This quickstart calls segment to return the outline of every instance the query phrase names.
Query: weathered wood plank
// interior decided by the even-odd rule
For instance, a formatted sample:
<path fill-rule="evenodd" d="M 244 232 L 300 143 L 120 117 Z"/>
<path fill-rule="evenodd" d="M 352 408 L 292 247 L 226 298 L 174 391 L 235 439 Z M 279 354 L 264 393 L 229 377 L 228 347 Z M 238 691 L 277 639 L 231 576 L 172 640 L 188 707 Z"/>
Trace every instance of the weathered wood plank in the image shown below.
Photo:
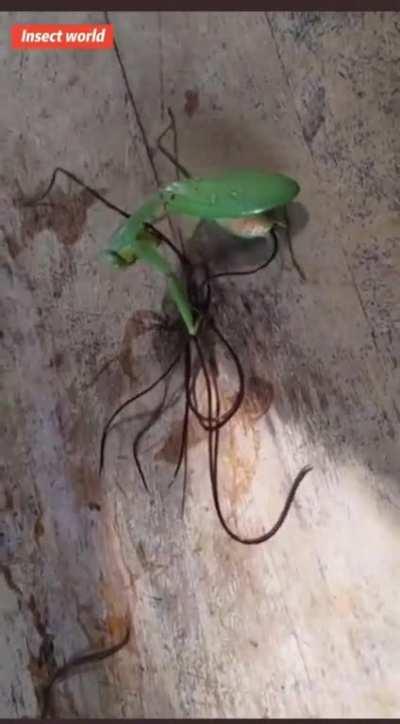
<path fill-rule="evenodd" d="M 229 520 L 243 533 L 256 533 L 277 514 L 290 479 L 305 462 L 314 466 L 280 535 L 264 548 L 246 549 L 232 543 L 218 525 L 210 497 L 204 436 L 193 427 L 190 457 L 191 474 L 185 520 L 180 521 L 180 486 L 166 493 L 177 449 L 178 407 L 170 409 L 145 445 L 154 501 L 143 493 L 131 462 L 131 440 L 141 421 L 132 415 L 111 434 L 103 480 L 97 476 L 97 449 L 102 422 L 121 399 L 153 379 L 172 353 L 171 344 L 156 335 L 138 336 L 137 312 L 159 308 L 164 290 L 147 271 L 137 269 L 117 277 L 99 265 L 96 255 L 119 220 L 72 186 L 60 181 L 53 196 L 56 207 L 35 213 L 20 208 L 18 183 L 27 195 L 43 187 L 57 163 L 72 169 L 121 205 L 133 209 L 154 186 L 154 177 L 137 123 L 128 103 L 114 53 L 5 54 L 1 67 L 2 107 L 1 231 L 3 457 L 1 591 L 1 715 L 18 716 L 35 714 L 35 688 L 46 669 L 39 662 L 53 640 L 55 660 L 121 635 L 127 608 L 133 623 L 133 637 L 126 652 L 58 686 L 54 702 L 59 716 L 397 716 L 400 708 L 397 680 L 400 667 L 397 590 L 399 567 L 399 401 L 398 366 L 399 276 L 395 129 L 398 40 L 395 15 L 316 14 L 123 13 L 113 18 L 138 109 L 151 147 L 167 122 L 166 109 L 171 104 L 177 116 L 181 156 L 188 167 L 200 173 L 215 167 L 255 164 L 288 172 L 302 181 L 302 196 L 292 210 L 295 252 L 308 277 L 303 283 L 292 266 L 286 248 L 277 264 L 260 277 L 218 283 L 218 321 L 241 356 L 252 394 L 224 439 L 221 461 Z M 211 254 L 213 239 L 203 226 L 195 235 L 200 249 Z M 159 154 L 154 161 L 163 181 L 173 174 Z M 2 14 L 3 31 L 27 14 Z M 161 396 L 155 393 L 135 409 L 148 412 Z M 262 413 L 272 384 L 275 402 L 266 416 Z M 72 15 L 73 20 L 98 21 L 98 14 Z M 53 17 L 68 23 L 72 16 L 65 12 Z M 103 364 L 114 361 L 95 379 Z"/>

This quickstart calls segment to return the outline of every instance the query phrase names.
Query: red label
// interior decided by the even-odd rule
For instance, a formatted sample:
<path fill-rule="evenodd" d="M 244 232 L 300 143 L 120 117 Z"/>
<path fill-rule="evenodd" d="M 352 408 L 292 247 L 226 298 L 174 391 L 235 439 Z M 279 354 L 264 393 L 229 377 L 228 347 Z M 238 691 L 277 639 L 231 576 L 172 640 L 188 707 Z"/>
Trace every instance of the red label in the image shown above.
<path fill-rule="evenodd" d="M 18 24 L 11 27 L 11 44 L 13 49 L 18 50 L 105 50 L 113 48 L 113 26 L 109 24 Z"/>

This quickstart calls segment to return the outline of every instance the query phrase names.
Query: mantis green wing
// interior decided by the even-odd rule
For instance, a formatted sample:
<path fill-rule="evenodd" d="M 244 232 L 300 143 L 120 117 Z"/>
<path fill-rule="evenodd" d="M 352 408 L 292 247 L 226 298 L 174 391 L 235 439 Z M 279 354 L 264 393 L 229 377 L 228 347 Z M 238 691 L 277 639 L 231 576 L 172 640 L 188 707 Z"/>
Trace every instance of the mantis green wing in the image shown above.
<path fill-rule="evenodd" d="M 156 247 L 160 241 L 145 228 L 146 223 L 153 223 L 160 214 L 164 212 L 193 216 L 201 219 L 220 220 L 220 224 L 245 237 L 250 237 L 267 232 L 273 224 L 268 218 L 264 219 L 250 218 L 277 207 L 284 207 L 298 195 L 300 188 L 297 182 L 289 177 L 281 174 L 269 174 L 252 170 L 230 171 L 221 176 L 211 179 L 189 179 L 173 183 L 156 193 L 139 208 L 115 233 L 108 248 L 102 253 L 118 268 L 136 263 L 138 257 L 134 248 L 139 237 L 151 239 Z M 235 228 L 229 220 L 249 217 L 248 222 L 249 229 Z"/>
<path fill-rule="evenodd" d="M 213 220 L 221 218 L 237 218 L 265 212 L 279 206 L 284 206 L 294 199 L 300 191 L 299 185 L 293 178 L 280 174 L 265 173 L 252 170 L 240 170 L 227 172 L 221 176 L 211 179 L 188 179 L 170 184 L 160 193 L 166 208 L 169 212 L 197 217 L 202 219 Z"/>

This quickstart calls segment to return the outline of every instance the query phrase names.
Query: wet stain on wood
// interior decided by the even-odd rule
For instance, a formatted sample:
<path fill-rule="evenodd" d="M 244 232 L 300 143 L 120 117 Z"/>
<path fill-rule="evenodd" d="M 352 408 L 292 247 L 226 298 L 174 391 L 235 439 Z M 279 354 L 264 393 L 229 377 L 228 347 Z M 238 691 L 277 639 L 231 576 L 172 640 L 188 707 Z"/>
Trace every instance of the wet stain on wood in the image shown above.
<path fill-rule="evenodd" d="M 23 594 L 21 590 L 14 580 L 10 566 L 0 562 L 0 571 L 3 575 L 6 583 L 10 590 L 12 590 L 20 599 Z"/>
<path fill-rule="evenodd" d="M 246 416 L 242 415 L 234 420 L 229 432 L 229 441 L 226 446 L 221 463 L 221 468 L 226 467 L 231 473 L 225 477 L 231 481 L 225 485 L 225 495 L 228 499 L 233 509 L 242 502 L 244 498 L 250 490 L 255 474 L 260 445 L 259 435 L 253 424 L 246 426 Z M 242 443 L 241 439 L 244 435 L 246 439 L 245 443 Z"/>
<path fill-rule="evenodd" d="M 34 538 L 37 545 L 41 544 L 40 543 L 40 538 L 44 535 L 45 531 L 45 528 L 43 522 L 43 514 L 40 514 L 37 518 L 34 527 Z"/>
<path fill-rule="evenodd" d="M 173 464 L 177 462 L 180 450 L 183 424 L 182 421 L 176 421 L 162 445 L 156 453 L 154 459 L 157 461 L 161 460 Z M 206 433 L 199 425 L 189 422 L 188 439 L 188 448 L 189 450 L 205 439 Z"/>
<path fill-rule="evenodd" d="M 185 103 L 184 110 L 187 116 L 190 118 L 196 113 L 199 107 L 199 95 L 198 91 L 194 90 L 185 90 Z"/>
<path fill-rule="evenodd" d="M 12 259 L 16 258 L 22 250 L 21 246 L 18 242 L 15 236 L 11 234 L 4 235 L 4 242 Z"/>
<path fill-rule="evenodd" d="M 129 621 L 126 616 L 119 615 L 115 613 L 106 615 L 105 620 L 105 625 L 107 632 L 107 641 L 112 640 L 118 641 L 122 639 L 126 632 Z"/>
<path fill-rule="evenodd" d="M 19 253 L 26 247 L 26 241 L 30 242 L 35 236 L 45 230 L 52 230 L 60 242 L 65 246 L 70 247 L 76 244 L 82 236 L 87 220 L 87 210 L 97 201 L 85 188 L 73 196 L 58 188 L 51 192 L 48 198 L 36 206 L 27 206 L 20 201 L 21 236 L 22 244 L 13 240 L 11 245 L 15 253 Z"/>
<path fill-rule="evenodd" d="M 31 593 L 29 597 L 28 604 L 28 608 L 32 614 L 34 626 L 41 637 L 45 636 L 47 626 L 45 621 L 44 622 L 42 616 L 37 605 L 35 596 Z M 47 615 L 45 613 L 45 620 Z"/>
<path fill-rule="evenodd" d="M 135 364 L 135 358 L 133 352 L 134 341 L 147 333 L 154 330 L 155 327 L 162 325 L 164 319 L 161 315 L 149 310 L 138 310 L 128 319 L 125 325 L 122 342 L 118 356 L 119 363 L 124 373 L 132 380 L 137 379 L 134 372 Z"/>
<path fill-rule="evenodd" d="M 9 511 L 13 510 L 13 496 L 9 489 L 5 488 L 2 492 L 0 499 L 0 511 L 2 512 Z"/>
<path fill-rule="evenodd" d="M 62 352 L 56 352 L 52 358 L 51 358 L 49 363 L 49 367 L 54 368 L 57 370 L 62 366 L 64 359 L 64 353 Z"/>
<path fill-rule="evenodd" d="M 79 508 L 90 506 L 94 501 L 98 501 L 101 494 L 101 482 L 98 473 L 83 463 L 78 465 L 72 466 L 71 474 L 74 490 Z"/>
<path fill-rule="evenodd" d="M 226 485 L 225 494 L 233 506 L 240 501 L 250 488 L 254 477 L 260 446 L 259 434 L 253 424 L 269 409 L 272 399 L 272 386 L 268 383 L 264 383 L 259 377 L 252 377 L 250 382 L 249 389 L 241 408 L 221 434 L 221 469 L 226 468 L 230 471 L 226 477 L 230 482 Z M 175 422 L 169 434 L 154 456 L 156 461 L 161 460 L 173 464 L 177 462 L 181 445 L 183 422 L 180 420 Z M 191 419 L 189 423 L 188 444 L 189 450 L 207 439 L 207 433 L 196 420 Z M 234 401 L 230 396 L 221 394 L 221 405 L 223 409 L 229 409 Z M 246 436 L 246 444 L 239 444 L 242 436 Z M 198 403 L 202 409 L 201 404 L 203 398 L 200 394 Z"/>
<path fill-rule="evenodd" d="M 272 383 L 257 376 L 251 376 L 246 382 L 246 390 L 245 397 L 243 401 L 242 411 L 250 421 L 256 421 L 268 412 L 273 401 L 274 395 L 274 391 Z"/>
<path fill-rule="evenodd" d="M 86 506 L 90 509 L 88 510 L 100 512 L 101 510 L 101 505 L 93 501 L 89 501 Z"/>
<path fill-rule="evenodd" d="M 307 143 L 311 144 L 325 120 L 325 88 L 321 85 L 316 84 L 315 83 L 306 84 L 304 90 L 303 104 L 306 111 L 302 120 L 303 134 Z"/>

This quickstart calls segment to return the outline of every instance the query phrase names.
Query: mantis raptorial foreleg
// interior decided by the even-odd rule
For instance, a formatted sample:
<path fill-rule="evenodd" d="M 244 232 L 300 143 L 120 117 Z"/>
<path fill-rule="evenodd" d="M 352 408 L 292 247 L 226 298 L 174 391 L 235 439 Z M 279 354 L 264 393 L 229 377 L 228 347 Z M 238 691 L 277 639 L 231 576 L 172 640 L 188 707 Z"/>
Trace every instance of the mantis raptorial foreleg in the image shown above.
<path fill-rule="evenodd" d="M 179 252 L 170 240 L 149 223 L 156 216 L 156 211 L 160 206 L 157 192 L 149 202 L 142 207 L 141 214 L 136 222 L 137 215 L 132 216 L 127 212 L 111 202 L 95 189 L 89 186 L 73 173 L 61 167 L 57 167 L 53 172 L 49 183 L 44 192 L 35 198 L 24 202 L 24 206 L 34 206 L 42 202 L 45 197 L 50 193 L 55 183 L 58 174 L 62 174 L 86 190 L 95 198 L 112 210 L 118 213 L 128 220 L 132 220 L 135 231 L 127 243 L 129 258 L 123 256 L 123 244 L 118 241 L 116 248 L 112 248 L 105 253 L 115 266 L 123 266 L 137 260 L 143 261 L 163 274 L 166 278 L 169 292 L 175 303 L 190 333 L 194 334 L 197 327 L 183 284 L 174 273 L 168 262 L 156 249 L 157 244 L 162 241 L 168 244 L 178 256 L 181 262 L 186 261 L 183 253 Z M 123 238 L 127 237 L 124 229 Z"/>

